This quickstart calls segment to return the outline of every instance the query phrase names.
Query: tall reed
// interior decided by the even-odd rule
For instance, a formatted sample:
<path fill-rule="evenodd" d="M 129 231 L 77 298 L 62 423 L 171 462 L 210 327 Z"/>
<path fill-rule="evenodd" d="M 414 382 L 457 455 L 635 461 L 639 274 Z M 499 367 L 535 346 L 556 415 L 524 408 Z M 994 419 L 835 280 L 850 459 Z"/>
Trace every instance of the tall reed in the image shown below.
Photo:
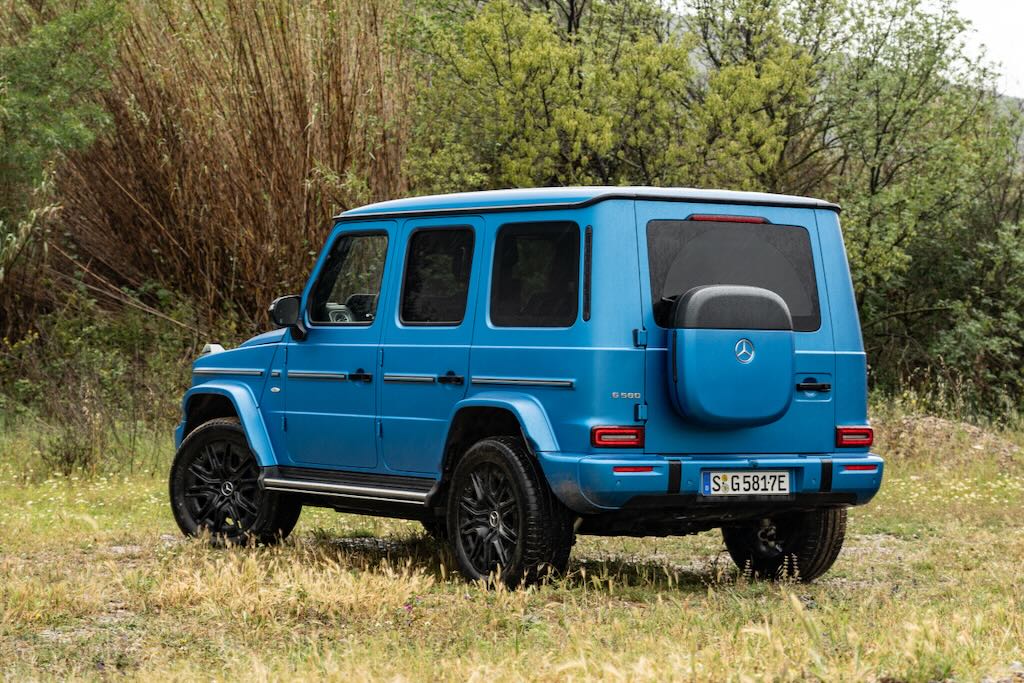
<path fill-rule="evenodd" d="M 261 326 L 269 299 L 299 288 L 336 212 L 363 202 L 393 197 L 406 190 L 401 170 L 413 84 L 411 57 L 395 40 L 408 16 L 405 0 L 186 0 L 132 1 L 109 93 L 104 96 L 113 124 L 89 151 L 69 157 L 58 177 L 64 209 L 63 228 L 75 249 L 62 256 L 99 292 L 118 299 L 117 288 L 144 290 L 153 282 L 191 298 L 212 323 L 229 311 L 238 312 L 243 329 Z"/>

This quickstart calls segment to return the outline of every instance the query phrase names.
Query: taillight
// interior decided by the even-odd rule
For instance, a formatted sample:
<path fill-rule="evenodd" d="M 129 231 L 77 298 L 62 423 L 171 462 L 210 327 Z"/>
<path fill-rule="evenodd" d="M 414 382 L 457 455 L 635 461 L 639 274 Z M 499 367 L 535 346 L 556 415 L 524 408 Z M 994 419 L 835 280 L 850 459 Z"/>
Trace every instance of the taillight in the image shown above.
<path fill-rule="evenodd" d="M 766 224 L 770 222 L 763 217 L 753 216 L 726 215 L 706 214 L 692 214 L 686 219 L 692 221 L 707 221 L 722 222 L 743 223 Z"/>
<path fill-rule="evenodd" d="M 844 471 L 867 472 L 877 472 L 878 468 L 877 465 L 852 464 L 848 464 L 843 466 Z"/>
<path fill-rule="evenodd" d="M 873 443 L 873 428 L 865 426 L 859 426 L 855 427 L 836 427 L 836 447 L 870 447 Z"/>
<path fill-rule="evenodd" d="M 644 426 L 598 426 L 591 429 L 591 446 L 598 447 L 638 448 L 644 446 Z"/>
<path fill-rule="evenodd" d="M 653 472 L 654 468 L 653 466 L 613 466 L 613 473 L 646 473 Z"/>

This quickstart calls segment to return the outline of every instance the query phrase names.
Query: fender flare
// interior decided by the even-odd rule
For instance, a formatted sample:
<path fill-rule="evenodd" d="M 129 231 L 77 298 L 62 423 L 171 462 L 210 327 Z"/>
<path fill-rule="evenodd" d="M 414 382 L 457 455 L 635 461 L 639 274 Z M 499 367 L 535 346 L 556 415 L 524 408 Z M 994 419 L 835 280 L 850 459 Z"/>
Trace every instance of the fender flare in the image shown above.
<path fill-rule="evenodd" d="M 527 444 L 535 453 L 544 452 L 559 452 L 559 447 L 551 423 L 543 406 L 534 396 L 519 392 L 504 392 L 494 391 L 475 394 L 458 402 L 454 407 L 449 419 L 449 426 L 453 424 L 456 417 L 461 409 L 473 407 L 482 407 L 504 409 L 512 413 L 518 421 Z"/>
<path fill-rule="evenodd" d="M 182 433 L 188 414 L 188 406 L 191 399 L 199 395 L 222 395 L 230 400 L 239 419 L 250 448 L 256 457 L 259 465 L 265 467 L 277 465 L 277 459 L 261 412 L 254 394 L 248 385 L 229 381 L 211 381 L 190 388 L 185 394 L 182 400 L 182 410 L 183 420 L 181 428 Z M 181 433 L 176 440 L 179 448 L 185 436 Z"/>

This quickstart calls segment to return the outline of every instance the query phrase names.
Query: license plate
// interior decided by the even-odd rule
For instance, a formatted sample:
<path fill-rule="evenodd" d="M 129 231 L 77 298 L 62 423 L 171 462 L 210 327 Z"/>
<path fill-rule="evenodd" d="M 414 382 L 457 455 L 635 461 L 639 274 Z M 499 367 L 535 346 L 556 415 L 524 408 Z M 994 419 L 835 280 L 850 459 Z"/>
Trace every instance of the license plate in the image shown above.
<path fill-rule="evenodd" d="M 786 471 L 702 471 L 702 495 L 707 496 L 775 495 L 788 495 L 790 491 L 790 473 Z"/>

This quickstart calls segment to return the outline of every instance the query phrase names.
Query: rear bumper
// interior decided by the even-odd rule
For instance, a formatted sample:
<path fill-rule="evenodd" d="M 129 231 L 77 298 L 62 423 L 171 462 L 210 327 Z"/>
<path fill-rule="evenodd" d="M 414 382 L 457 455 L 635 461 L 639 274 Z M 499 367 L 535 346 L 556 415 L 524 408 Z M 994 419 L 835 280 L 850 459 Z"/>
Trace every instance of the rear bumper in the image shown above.
<path fill-rule="evenodd" d="M 880 488 L 884 472 L 884 462 L 881 457 L 868 453 L 835 453 L 809 456 L 791 455 L 706 456 L 608 455 L 575 455 L 543 452 L 538 455 L 546 476 L 557 496 L 569 507 L 579 513 L 590 514 L 628 508 L 698 508 L 708 511 L 720 510 L 726 516 L 732 509 L 746 506 L 761 508 L 810 507 L 830 505 L 859 505 L 869 502 Z M 710 470 L 786 470 L 790 472 L 791 496 L 706 497 L 700 493 L 701 471 Z M 614 472 L 615 466 L 651 467 L 650 472 Z M 849 465 L 860 466 L 856 469 L 846 469 Z"/>

